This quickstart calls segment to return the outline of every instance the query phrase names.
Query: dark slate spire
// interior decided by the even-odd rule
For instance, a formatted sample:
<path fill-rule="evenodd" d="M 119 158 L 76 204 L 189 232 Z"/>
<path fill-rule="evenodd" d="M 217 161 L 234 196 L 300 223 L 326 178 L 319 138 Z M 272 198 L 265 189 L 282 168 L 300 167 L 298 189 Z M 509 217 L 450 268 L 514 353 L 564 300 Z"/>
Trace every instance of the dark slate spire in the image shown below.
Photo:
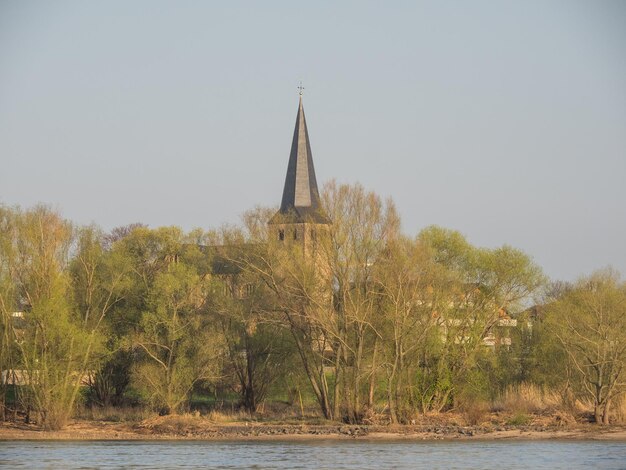
<path fill-rule="evenodd" d="M 289 160 L 280 210 L 270 222 L 277 222 L 280 217 L 294 223 L 308 222 L 321 223 L 329 223 L 329 219 L 325 215 L 321 208 L 318 188 L 315 173 L 306 121 L 302 101 L 302 93 L 301 93 Z"/>

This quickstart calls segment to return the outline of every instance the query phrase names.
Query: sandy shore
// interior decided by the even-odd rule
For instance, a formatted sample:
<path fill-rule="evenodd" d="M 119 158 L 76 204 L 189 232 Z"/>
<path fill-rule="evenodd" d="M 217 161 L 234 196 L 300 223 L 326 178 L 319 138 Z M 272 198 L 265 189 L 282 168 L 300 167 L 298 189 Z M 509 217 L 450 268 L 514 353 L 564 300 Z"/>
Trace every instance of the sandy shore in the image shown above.
<path fill-rule="evenodd" d="M 329 439 L 390 440 L 546 440 L 552 439 L 571 440 L 599 440 L 626 441 L 626 426 L 575 425 L 566 427 L 509 426 L 500 427 L 432 425 L 398 426 L 313 425 L 239 423 L 231 424 L 215 424 L 204 422 L 187 425 L 183 423 L 141 423 L 133 425 L 126 424 L 86 421 L 74 421 L 61 431 L 43 431 L 31 425 L 4 423 L 0 426 L 0 440 L 284 440 Z"/>

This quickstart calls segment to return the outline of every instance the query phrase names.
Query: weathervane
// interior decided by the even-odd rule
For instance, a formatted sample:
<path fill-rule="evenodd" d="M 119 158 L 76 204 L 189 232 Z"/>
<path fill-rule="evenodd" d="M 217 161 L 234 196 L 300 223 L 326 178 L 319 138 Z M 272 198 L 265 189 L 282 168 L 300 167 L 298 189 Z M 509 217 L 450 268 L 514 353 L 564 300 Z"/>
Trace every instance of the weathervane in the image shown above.
<path fill-rule="evenodd" d="M 306 89 L 302 86 L 302 82 L 299 83 L 301 84 L 297 87 L 299 91 L 299 95 L 302 96 L 303 94 L 304 89 Z"/>

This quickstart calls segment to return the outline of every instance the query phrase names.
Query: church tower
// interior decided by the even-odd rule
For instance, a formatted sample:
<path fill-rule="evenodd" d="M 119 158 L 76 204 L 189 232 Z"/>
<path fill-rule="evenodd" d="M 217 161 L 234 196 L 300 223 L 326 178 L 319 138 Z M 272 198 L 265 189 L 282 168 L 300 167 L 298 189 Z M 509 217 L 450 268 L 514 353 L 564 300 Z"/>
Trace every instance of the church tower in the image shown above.
<path fill-rule="evenodd" d="M 302 89 L 301 87 L 299 103 L 291 149 L 280 209 L 269 221 L 270 229 L 280 241 L 302 244 L 307 252 L 315 246 L 318 237 L 328 232 L 331 222 L 322 209 L 315 173 L 311 149 L 302 100 Z"/>

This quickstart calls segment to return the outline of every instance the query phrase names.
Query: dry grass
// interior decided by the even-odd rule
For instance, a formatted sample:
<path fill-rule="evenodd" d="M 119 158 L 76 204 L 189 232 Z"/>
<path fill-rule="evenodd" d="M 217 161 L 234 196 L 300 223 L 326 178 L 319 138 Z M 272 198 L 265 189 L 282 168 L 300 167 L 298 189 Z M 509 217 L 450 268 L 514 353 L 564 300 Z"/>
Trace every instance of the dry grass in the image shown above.
<path fill-rule="evenodd" d="M 489 407 L 488 403 L 483 401 L 476 400 L 476 401 L 465 403 L 460 406 L 460 410 L 467 425 L 476 426 L 481 424 L 488 419 Z"/>
<path fill-rule="evenodd" d="M 587 412 L 589 413 L 593 411 L 594 407 L 593 400 L 587 397 L 582 397 L 574 400 L 571 406 L 571 410 L 577 413 L 583 413 Z"/>
<path fill-rule="evenodd" d="M 155 415 L 155 413 L 140 407 L 86 407 L 79 409 L 75 416 L 76 418 L 94 421 L 114 422 L 125 423 L 135 423 L 143 421 Z"/>
<path fill-rule="evenodd" d="M 464 416 L 466 421 L 468 425 L 472 425 L 474 426 L 482 424 L 486 420 L 488 412 L 488 406 L 486 405 L 477 404 L 470 409 L 464 412 Z"/>
<path fill-rule="evenodd" d="M 516 414 L 534 414 L 551 413 L 563 408 L 563 401 L 560 395 L 553 391 L 545 390 L 533 384 L 522 383 L 514 386 L 509 386 L 499 398 L 493 402 L 491 407 L 493 411 L 504 411 Z"/>
<path fill-rule="evenodd" d="M 174 414 L 163 416 L 153 416 L 142 421 L 137 427 L 145 429 L 161 434 L 186 434 L 201 431 L 214 426 L 233 424 L 250 421 L 250 416 L 242 412 L 232 412 L 226 413 L 218 411 L 214 411 L 202 416 L 197 411 L 190 413 Z"/>
<path fill-rule="evenodd" d="M 141 428 L 148 429 L 155 432 L 165 434 L 177 434 L 191 432 L 204 428 L 208 422 L 204 419 L 200 417 L 198 413 L 189 414 L 188 412 L 184 414 L 177 414 L 162 416 L 155 416 L 141 422 L 138 427 Z"/>
<path fill-rule="evenodd" d="M 622 394 L 614 403 L 613 415 L 616 423 L 619 424 L 626 424 L 626 394 Z"/>
<path fill-rule="evenodd" d="M 248 421 L 250 420 L 250 416 L 247 412 L 239 411 L 227 412 L 212 410 L 204 417 L 209 421 L 213 423 L 220 424 Z"/>

